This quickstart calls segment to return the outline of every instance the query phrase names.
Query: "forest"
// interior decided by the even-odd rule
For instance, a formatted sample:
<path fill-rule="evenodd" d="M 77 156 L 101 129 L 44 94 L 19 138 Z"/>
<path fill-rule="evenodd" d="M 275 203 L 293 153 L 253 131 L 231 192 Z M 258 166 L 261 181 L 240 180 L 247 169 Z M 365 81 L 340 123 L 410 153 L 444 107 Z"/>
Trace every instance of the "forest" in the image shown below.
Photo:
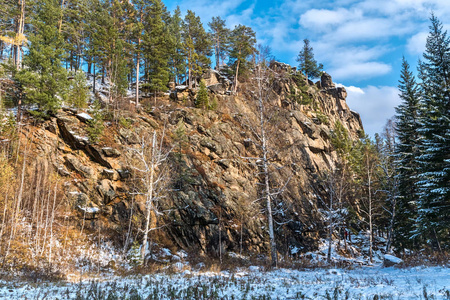
<path fill-rule="evenodd" d="M 163 130 L 146 135 L 147 142 L 130 151 L 132 176 L 144 178 L 129 195 L 144 195 L 147 199 L 139 217 L 127 218 L 130 225 L 119 230 L 126 238 L 111 238 L 117 234 L 90 225 L 86 217 L 79 217 L 64 188 L 64 180 L 53 163 L 33 164 L 33 142 L 23 137 L 35 135 L 27 124 L 44 128 L 64 108 L 89 113 L 86 129 L 89 144 L 103 146 L 109 128 L 132 130 L 133 122 L 130 113 L 149 116 L 162 104 L 171 103 L 178 107 L 193 107 L 203 113 L 225 111 L 224 99 L 250 96 L 255 98 L 253 109 L 259 113 L 246 128 L 259 138 L 256 192 L 266 202 L 258 208 L 267 245 L 260 248 L 272 266 L 295 259 L 288 254 L 282 260 L 284 229 L 280 210 L 284 189 L 289 189 L 288 181 L 275 188 L 273 174 L 281 171 L 272 163 L 281 143 L 274 143 L 265 134 L 280 126 L 272 106 L 263 102 L 273 96 L 275 82 L 296 82 L 285 99 L 308 109 L 319 125 L 330 128 L 330 150 L 337 159 L 326 169 L 317 170 L 314 179 L 315 200 L 320 221 L 312 248 L 316 248 L 320 239 L 326 242 L 325 262 L 332 263 L 332 247 L 337 247 L 348 257 L 347 236 L 367 232 L 367 260 L 372 264 L 376 251 L 412 259 L 422 255 L 447 259 L 450 242 L 450 39 L 439 20 L 431 14 L 426 49 L 416 72 L 404 58 L 397 88 L 403 103 L 396 108 L 396 115 L 386 123 L 385 129 L 372 139 L 361 130 L 353 133 L 340 119 L 333 122 L 317 103 L 319 88 L 311 80 L 324 77 L 323 66 L 315 61 L 312 48 L 306 38 L 298 57 L 299 66 L 280 77 L 269 70 L 275 61 L 268 46 L 258 44 L 253 29 L 242 24 L 230 29 L 219 15 L 203 23 L 193 10 L 169 12 L 161 0 L 106 1 L 102 0 L 2 0 L 0 6 L 0 192 L 0 268 L 5 271 L 13 269 L 56 270 L 53 266 L 63 261 L 76 243 L 96 244 L 98 251 L 106 251 L 102 243 L 121 248 L 125 258 L 139 266 L 148 264 L 149 237 L 157 227 L 154 220 L 161 212 L 154 203 L 165 201 L 157 189 L 164 177 L 164 163 L 170 160 L 172 169 L 180 170 L 186 167 L 181 161 L 189 154 L 181 125 L 169 133 L 171 145 L 163 145 L 169 139 Z M 214 96 L 202 77 L 211 69 L 225 77 L 229 85 L 223 97 Z M 241 252 L 243 232 L 221 223 L 222 208 L 214 213 L 219 221 L 219 244 L 227 230 L 240 237 Z M 177 89 L 189 92 L 184 100 L 169 97 Z M 224 249 L 219 245 L 219 251 L 209 253 L 221 263 Z M 185 185 L 194 185 L 190 173 L 183 171 Z M 167 191 L 178 189 L 179 182 L 161 185 Z M 195 167 L 201 176 L 204 165 Z M 267 116 L 270 106 L 275 117 Z M 51 151 L 66 151 L 60 146 Z M 134 232 L 132 238 L 126 233 Z"/>

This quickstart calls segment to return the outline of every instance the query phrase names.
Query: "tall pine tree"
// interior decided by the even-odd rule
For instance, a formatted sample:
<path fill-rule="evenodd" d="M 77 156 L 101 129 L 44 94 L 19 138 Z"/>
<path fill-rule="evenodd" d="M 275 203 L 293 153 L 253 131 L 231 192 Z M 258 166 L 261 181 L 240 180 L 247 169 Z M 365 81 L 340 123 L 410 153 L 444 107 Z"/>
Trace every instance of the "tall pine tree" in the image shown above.
<path fill-rule="evenodd" d="M 188 84 L 191 89 L 194 81 L 193 79 L 201 75 L 204 68 L 207 68 L 211 62 L 209 58 L 211 55 L 211 42 L 210 37 L 206 32 L 201 22 L 200 17 L 196 16 L 194 12 L 190 10 L 188 10 L 183 23 L 183 34 L 182 34 L 188 70 Z"/>
<path fill-rule="evenodd" d="M 64 99 L 66 90 L 68 83 L 66 69 L 61 65 L 64 58 L 64 43 L 63 38 L 58 29 L 58 26 L 61 14 L 61 9 L 59 5 L 59 1 L 53 0 L 43 0 L 35 3 L 34 10 L 34 18 L 32 22 L 34 33 L 29 36 L 29 44 L 28 51 L 24 59 L 25 67 L 17 74 L 17 78 L 23 87 L 27 102 L 31 104 L 36 104 L 40 110 L 45 113 L 56 110 L 59 106 L 62 99 Z"/>
<path fill-rule="evenodd" d="M 146 62 L 146 75 L 150 91 L 154 93 L 156 100 L 156 93 L 162 90 L 166 89 L 169 79 L 169 54 L 168 47 L 170 46 L 169 39 L 169 31 L 163 19 L 166 9 L 163 3 L 159 0 L 151 0 L 148 9 L 146 17 L 146 33 L 144 39 L 144 45 Z"/>
<path fill-rule="evenodd" d="M 215 59 L 215 65 L 216 63 L 215 69 L 219 71 L 220 64 L 220 60 L 223 60 L 227 51 L 230 31 L 226 26 L 226 21 L 218 17 L 213 17 L 211 22 L 207 24 L 210 27 L 210 31 L 214 45 Z"/>
<path fill-rule="evenodd" d="M 235 70 L 235 75 L 234 92 L 238 91 L 237 90 L 238 82 L 238 77 L 241 72 L 246 69 L 246 65 L 250 56 L 256 52 L 256 40 L 255 33 L 252 28 L 242 25 L 237 25 L 231 33 L 230 38 L 230 51 L 229 56 Z"/>

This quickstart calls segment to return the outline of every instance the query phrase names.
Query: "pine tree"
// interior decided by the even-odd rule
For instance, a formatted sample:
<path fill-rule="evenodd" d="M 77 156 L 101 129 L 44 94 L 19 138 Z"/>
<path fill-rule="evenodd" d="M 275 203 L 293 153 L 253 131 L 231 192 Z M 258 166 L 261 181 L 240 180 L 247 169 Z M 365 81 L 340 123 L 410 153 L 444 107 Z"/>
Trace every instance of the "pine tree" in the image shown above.
<path fill-rule="evenodd" d="M 130 28 L 130 42 L 132 46 L 131 49 L 133 53 L 134 63 L 133 67 L 135 72 L 135 103 L 137 107 L 139 103 L 140 79 L 141 70 L 142 54 L 143 50 L 142 43 L 144 35 L 144 13 L 146 6 L 146 2 L 142 0 L 134 0 L 131 8 L 130 9 L 132 17 L 134 15 L 133 21 L 129 24 Z"/>
<path fill-rule="evenodd" d="M 183 23 L 183 40 L 187 62 L 188 72 L 188 82 L 189 88 L 192 88 L 193 79 L 201 75 L 204 68 L 207 68 L 211 62 L 208 56 L 211 56 L 211 42 L 210 37 L 206 32 L 201 22 L 200 17 L 196 16 L 194 12 L 188 10 Z"/>
<path fill-rule="evenodd" d="M 24 60 L 24 64 L 28 67 L 23 69 L 17 74 L 17 78 L 23 87 L 26 97 L 27 102 L 31 104 L 37 104 L 40 110 L 44 112 L 55 111 L 59 106 L 62 98 L 64 99 L 68 82 L 66 70 L 62 67 L 62 61 L 64 58 L 64 45 L 62 36 L 58 30 L 58 25 L 60 14 L 60 7 L 57 0 L 45 0 L 38 3 L 40 4 L 35 6 L 35 16 L 32 22 L 34 29 L 34 33 L 29 36 L 29 48 Z"/>
<path fill-rule="evenodd" d="M 398 137 L 398 142 L 395 148 L 395 163 L 398 174 L 398 189 L 397 210 L 398 212 L 395 224 L 395 245 L 400 248 L 412 247 L 412 236 L 415 226 L 415 220 L 417 217 L 417 209 L 418 193 L 416 184 L 417 182 L 417 177 L 419 149 L 419 135 L 420 93 L 418 85 L 407 61 L 403 58 L 401 77 L 398 86 L 402 102 L 396 109 L 396 130 Z"/>
<path fill-rule="evenodd" d="M 85 74 L 82 70 L 72 71 L 72 78 L 69 82 L 69 86 L 68 90 L 67 101 L 68 104 L 77 108 L 84 108 L 87 106 L 87 102 L 89 98 L 89 90 Z"/>
<path fill-rule="evenodd" d="M 231 33 L 230 38 L 230 52 L 229 54 L 230 60 L 234 66 L 235 71 L 235 75 L 234 92 L 238 91 L 237 90 L 238 82 L 238 77 L 241 72 L 246 69 L 246 65 L 248 62 L 248 58 L 253 54 L 257 52 L 255 47 L 256 41 L 255 32 L 249 27 L 242 25 L 237 25 Z"/>
<path fill-rule="evenodd" d="M 204 109 L 208 107 L 209 105 L 209 101 L 207 88 L 203 79 L 201 79 L 199 86 L 199 90 L 196 98 L 195 105 L 198 108 L 202 108 Z"/>
<path fill-rule="evenodd" d="M 312 45 L 311 47 L 310 42 L 308 39 L 304 39 L 304 45 L 302 49 L 299 53 L 297 58 L 297 62 L 299 62 L 299 70 L 306 76 L 311 79 L 314 78 L 320 77 L 323 66 L 322 64 L 317 64 L 316 60 L 314 59 L 314 55 Z"/>
<path fill-rule="evenodd" d="M 86 21 L 88 13 L 89 5 L 87 0 L 66 0 L 61 2 L 61 13 L 58 27 L 58 31 L 63 35 L 65 43 L 64 42 L 67 54 L 66 60 L 67 68 L 78 70 L 82 64 L 82 59 L 85 46 L 86 34 L 88 29 Z"/>
<path fill-rule="evenodd" d="M 442 249 L 442 242 L 449 248 L 450 234 L 449 236 L 450 221 L 450 100 L 450 41 L 445 30 L 443 31 L 442 23 L 432 14 L 429 35 L 427 39 L 424 61 L 420 65 L 420 77 L 422 81 L 422 90 L 424 111 L 421 120 L 421 127 L 419 131 L 423 137 L 420 146 L 418 185 L 419 189 L 419 233 L 422 233 L 423 237 L 433 242 L 436 249 Z"/>
<path fill-rule="evenodd" d="M 175 84 L 179 84 L 185 76 L 186 70 L 184 47 L 182 39 L 182 30 L 183 20 L 181 17 L 181 11 L 178 5 L 170 19 L 169 26 L 170 39 L 169 42 L 171 43 L 169 57 L 169 63 L 171 70 L 171 77 L 175 83 Z"/>
<path fill-rule="evenodd" d="M 12 59 L 12 63 L 16 70 L 20 70 L 21 66 L 23 53 L 23 48 L 25 45 L 27 40 L 25 35 L 26 23 L 26 12 L 28 9 L 29 4 L 24 0 L 20 0 L 16 1 L 4 1 L 0 3 L 0 13 L 2 22 L 0 22 L 0 46 L 1 52 L 0 59 L 3 54 L 4 48 L 8 45 L 12 46 L 10 56 Z"/>
<path fill-rule="evenodd" d="M 223 60 L 227 51 L 228 45 L 228 41 L 230 33 L 230 29 L 226 28 L 226 24 L 225 20 L 224 20 L 219 17 L 213 17 L 211 22 L 207 24 L 210 28 L 210 31 L 214 45 L 215 56 L 216 70 L 219 70 L 220 66 L 220 60 Z"/>
<path fill-rule="evenodd" d="M 167 86 L 169 79 L 169 66 L 168 62 L 169 58 L 168 44 L 169 38 L 169 32 L 167 27 L 163 20 L 163 16 L 166 10 L 164 4 L 159 0 L 151 0 L 151 3 L 148 9 L 146 17 L 146 34 L 144 38 L 144 45 L 146 61 L 147 63 L 146 76 L 148 80 L 150 91 L 154 92 L 156 100 L 156 93 L 167 88 Z"/>

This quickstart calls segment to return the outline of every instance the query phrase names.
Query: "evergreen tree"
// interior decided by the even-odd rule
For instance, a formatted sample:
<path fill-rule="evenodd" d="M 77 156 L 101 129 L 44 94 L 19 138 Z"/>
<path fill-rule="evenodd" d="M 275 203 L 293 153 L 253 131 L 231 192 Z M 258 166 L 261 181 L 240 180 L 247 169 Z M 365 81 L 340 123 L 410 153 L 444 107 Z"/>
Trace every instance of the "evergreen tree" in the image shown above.
<path fill-rule="evenodd" d="M 417 209 L 418 193 L 416 184 L 417 182 L 417 177 L 419 149 L 419 136 L 420 94 L 419 87 L 414 77 L 406 60 L 403 58 L 401 77 L 398 86 L 402 102 L 396 109 L 396 130 L 398 137 L 398 143 L 395 149 L 395 163 L 398 174 L 398 191 L 399 195 L 397 200 L 398 212 L 395 225 L 395 245 L 400 248 L 412 247 L 412 236 L 415 226 L 415 220 L 417 217 Z"/>
<path fill-rule="evenodd" d="M 201 79 L 199 86 L 199 91 L 198 91 L 195 103 L 195 106 L 198 108 L 204 108 L 202 109 L 208 108 L 209 104 L 208 92 L 204 79 Z"/>
<path fill-rule="evenodd" d="M 207 68 L 211 63 L 208 56 L 211 56 L 211 42 L 210 37 L 206 32 L 201 22 L 200 17 L 196 16 L 194 12 L 188 10 L 183 23 L 183 34 L 182 34 L 188 70 L 188 84 L 190 89 L 192 87 L 193 79 L 201 75 L 204 68 Z"/>
<path fill-rule="evenodd" d="M 182 39 L 183 20 L 181 17 L 181 11 L 178 5 L 170 20 L 169 25 L 170 41 L 171 43 L 169 57 L 169 63 L 171 71 L 171 77 L 176 84 L 178 84 L 182 81 L 185 76 L 185 72 L 186 68 L 185 58 L 184 47 Z"/>
<path fill-rule="evenodd" d="M 225 20 L 224 20 L 219 17 L 213 17 L 211 22 L 207 24 L 210 28 L 210 31 L 214 45 L 215 56 L 216 64 L 215 69 L 219 71 L 220 64 L 220 60 L 223 60 L 227 51 L 228 45 L 228 41 L 230 33 L 230 29 L 226 28 L 226 24 Z"/>
<path fill-rule="evenodd" d="M 58 31 L 63 35 L 65 43 L 64 44 L 67 55 L 66 58 L 66 69 L 77 70 L 81 67 L 83 54 L 86 40 L 86 34 L 88 29 L 86 20 L 88 13 L 89 5 L 87 0 L 66 0 L 61 2 L 61 14 L 58 26 Z"/>
<path fill-rule="evenodd" d="M 231 33 L 230 38 L 230 52 L 229 54 L 230 60 L 234 66 L 235 72 L 235 77 L 234 92 L 238 91 L 237 90 L 238 82 L 238 77 L 241 72 L 246 69 L 249 57 L 257 51 L 255 47 L 256 41 L 255 32 L 249 27 L 242 25 L 237 25 Z"/>
<path fill-rule="evenodd" d="M 168 62 L 169 58 L 169 52 L 167 48 L 169 47 L 169 33 L 168 28 L 163 21 L 163 15 L 166 10 L 164 4 L 159 0 L 151 0 L 150 6 L 149 6 L 146 18 L 146 34 L 144 40 L 144 46 L 147 65 L 146 74 L 148 81 L 150 91 L 154 92 L 156 100 L 156 93 L 167 88 L 167 86 L 169 79 L 169 66 Z"/>
<path fill-rule="evenodd" d="M 0 2 L 0 13 L 1 17 L 0 28 L 0 58 L 2 58 L 5 48 L 10 44 L 10 58 L 12 58 L 12 64 L 15 70 L 19 70 L 21 67 L 23 51 L 23 47 L 25 46 L 27 40 L 25 35 L 26 23 L 26 11 L 29 10 L 29 4 L 24 0 L 19 0 L 15 1 L 9 0 Z"/>
<path fill-rule="evenodd" d="M 69 87 L 68 91 L 67 100 L 68 104 L 77 108 L 84 108 L 87 106 L 87 102 L 89 98 L 89 90 L 85 74 L 81 69 L 77 71 L 73 71 L 71 80 L 69 82 Z"/>
<path fill-rule="evenodd" d="M 145 26 L 144 15 L 146 8 L 147 2 L 142 0 L 133 0 L 133 6 L 134 10 L 133 13 L 134 17 L 132 25 L 131 41 L 134 45 L 133 49 L 135 62 L 135 77 L 136 81 L 135 86 L 135 101 L 137 107 L 139 100 L 140 83 L 141 65 L 143 48 L 144 30 Z"/>
<path fill-rule="evenodd" d="M 432 14 L 429 35 L 427 39 L 424 61 L 420 65 L 420 77 L 422 81 L 422 91 L 424 112 L 421 119 L 421 127 L 419 131 L 422 136 L 422 140 L 420 144 L 421 155 L 419 157 L 419 179 L 418 183 L 419 191 L 419 232 L 426 238 L 434 242 L 436 249 L 441 249 L 443 241 L 448 248 L 450 239 L 450 150 L 450 41 L 447 32 L 443 30 L 441 22 Z"/>
<path fill-rule="evenodd" d="M 53 111 L 58 108 L 62 99 L 64 99 L 66 90 L 68 83 L 66 69 L 61 65 L 64 58 L 64 44 L 62 36 L 58 30 L 58 25 L 60 14 L 60 9 L 59 2 L 55 0 L 44 0 L 35 5 L 35 16 L 32 22 L 34 33 L 29 36 L 29 46 L 28 51 L 24 59 L 24 64 L 28 67 L 23 69 L 17 74 L 17 78 L 23 87 L 26 97 L 27 102 L 31 104 L 37 104 L 40 110 L 46 112 Z"/>
<path fill-rule="evenodd" d="M 299 70 L 306 76 L 310 79 L 320 77 L 323 66 L 322 64 L 318 64 L 314 57 L 313 49 L 308 39 L 304 39 L 304 45 L 302 49 L 299 53 L 297 58 L 297 62 L 299 62 Z"/>

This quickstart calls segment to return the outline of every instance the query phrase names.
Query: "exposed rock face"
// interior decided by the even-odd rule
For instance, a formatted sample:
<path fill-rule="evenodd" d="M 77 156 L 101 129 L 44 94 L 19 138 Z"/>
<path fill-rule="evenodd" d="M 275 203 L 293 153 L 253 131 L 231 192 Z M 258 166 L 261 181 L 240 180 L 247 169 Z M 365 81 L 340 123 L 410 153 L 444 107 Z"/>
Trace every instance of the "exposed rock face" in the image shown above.
<path fill-rule="evenodd" d="M 335 88 L 335 84 L 332 81 L 332 77 L 328 74 L 325 72 L 324 71 L 321 77 L 321 87 L 325 89 L 331 88 Z"/>
<path fill-rule="evenodd" d="M 215 91 L 213 86 L 228 84 L 214 71 L 210 71 L 207 80 L 211 91 L 218 94 L 219 106 L 216 112 L 178 106 L 166 100 L 149 114 L 129 115 L 133 125 L 128 128 L 110 124 L 105 130 L 105 136 L 100 145 L 92 145 L 84 138 L 86 125 L 71 111 L 62 111 L 45 126 L 35 129 L 37 152 L 50 160 L 57 170 L 67 178 L 67 191 L 71 195 L 70 199 L 83 209 L 88 208 L 92 219 L 102 216 L 110 220 L 109 226 L 120 234 L 127 231 L 131 214 L 141 214 L 145 211 L 144 198 L 133 192 L 133 170 L 128 149 L 138 147 L 144 133 L 156 131 L 161 134 L 165 131 L 166 143 L 173 148 L 169 161 L 171 165 L 170 180 L 165 198 L 159 202 L 159 211 L 163 213 L 154 216 L 154 226 L 164 228 L 159 231 L 175 246 L 214 255 L 218 250 L 220 230 L 222 248 L 227 251 L 249 251 L 253 253 L 264 253 L 268 248 L 265 218 L 259 198 L 258 167 L 255 158 L 260 156 L 258 141 L 251 128 L 256 122 L 256 103 L 250 86 L 238 96 L 226 96 L 221 88 Z M 322 91 L 304 79 L 306 93 L 302 92 L 291 75 L 296 70 L 283 64 L 273 64 L 274 71 L 285 74 L 278 79 L 271 92 L 271 106 L 276 107 L 276 123 L 270 129 L 272 171 L 271 176 L 272 185 L 283 189 L 283 193 L 274 197 L 275 219 L 278 223 L 276 234 L 280 253 L 287 254 L 292 248 L 307 250 L 314 248 L 323 228 L 323 221 L 318 210 L 318 180 L 320 173 L 332 167 L 338 159 L 331 145 L 330 138 L 333 125 L 339 120 L 355 139 L 362 127 L 358 114 L 350 110 L 345 102 L 346 92 L 344 88 L 336 88 L 329 75 L 322 76 Z M 311 97 L 314 104 L 306 105 L 294 101 L 290 98 L 293 93 L 301 97 Z M 54 145 L 59 145 L 57 153 Z M 180 93 L 187 91 L 180 88 Z"/>

